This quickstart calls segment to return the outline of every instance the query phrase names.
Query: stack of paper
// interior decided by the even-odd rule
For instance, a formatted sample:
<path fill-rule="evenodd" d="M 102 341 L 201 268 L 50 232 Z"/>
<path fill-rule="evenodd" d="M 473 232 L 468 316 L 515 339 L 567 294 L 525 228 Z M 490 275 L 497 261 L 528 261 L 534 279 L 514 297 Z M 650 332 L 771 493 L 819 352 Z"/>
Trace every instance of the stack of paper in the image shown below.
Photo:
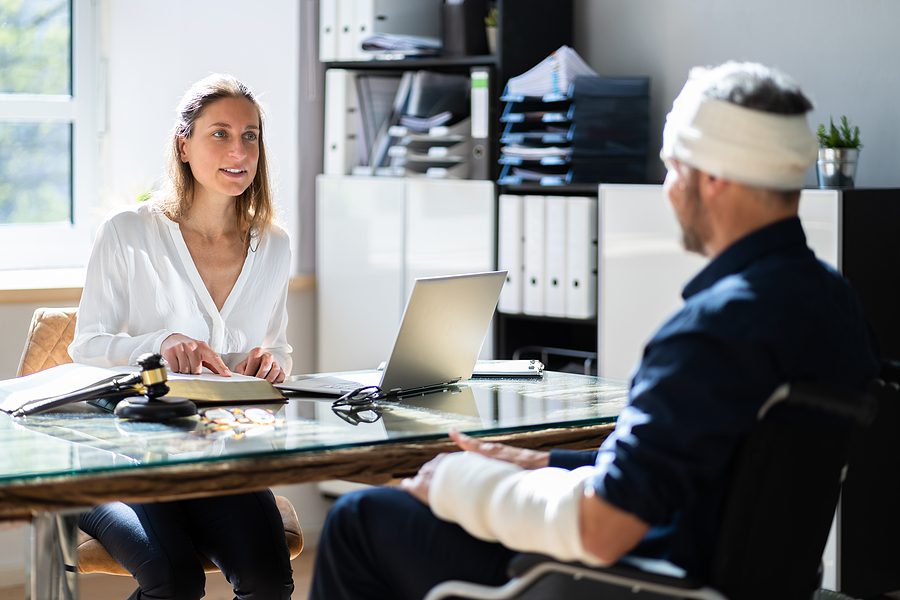
<path fill-rule="evenodd" d="M 370 36 L 362 41 L 362 49 L 367 53 L 375 54 L 380 53 L 397 54 L 413 56 L 418 55 L 437 55 L 442 48 L 441 39 L 431 37 L 393 34 L 382 33 Z"/>
<path fill-rule="evenodd" d="M 507 85 L 507 94 L 516 96 L 535 97 L 542 97 L 546 95 L 567 94 L 570 87 L 576 77 L 582 75 L 597 75 L 595 71 L 588 66 L 585 62 L 571 47 L 564 45 L 534 67 L 521 75 L 511 78 Z"/>
<path fill-rule="evenodd" d="M 425 117 L 410 115 L 402 115 L 400 118 L 400 125 L 410 130 L 418 132 L 426 132 L 435 127 L 443 126 L 450 122 L 454 115 L 451 111 L 443 111 L 434 115 Z"/>
<path fill-rule="evenodd" d="M 502 155 L 516 157 L 528 160 L 538 160 L 550 157 L 567 157 L 571 155 L 572 147 L 542 146 L 506 145 L 501 150 Z"/>

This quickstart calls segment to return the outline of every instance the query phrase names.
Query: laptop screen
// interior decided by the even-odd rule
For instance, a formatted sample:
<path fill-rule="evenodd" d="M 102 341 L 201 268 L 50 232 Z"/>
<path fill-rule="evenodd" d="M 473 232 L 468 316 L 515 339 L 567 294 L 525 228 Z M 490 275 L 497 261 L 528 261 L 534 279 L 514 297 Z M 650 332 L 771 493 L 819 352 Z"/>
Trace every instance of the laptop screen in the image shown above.
<path fill-rule="evenodd" d="M 505 271 L 490 272 L 417 279 L 410 295 L 390 357 L 387 362 L 381 386 L 385 393 L 450 383 L 469 378 L 487 333 L 506 275 Z"/>

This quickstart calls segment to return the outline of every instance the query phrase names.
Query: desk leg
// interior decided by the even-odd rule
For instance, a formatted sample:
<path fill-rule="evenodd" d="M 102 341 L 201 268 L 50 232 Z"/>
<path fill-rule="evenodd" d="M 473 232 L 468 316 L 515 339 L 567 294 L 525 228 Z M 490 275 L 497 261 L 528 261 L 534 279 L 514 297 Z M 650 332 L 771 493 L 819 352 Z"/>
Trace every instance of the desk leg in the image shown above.
<path fill-rule="evenodd" d="M 26 555 L 25 600 L 78 600 L 78 581 L 76 548 L 77 514 L 43 513 L 34 517 L 31 523 Z"/>

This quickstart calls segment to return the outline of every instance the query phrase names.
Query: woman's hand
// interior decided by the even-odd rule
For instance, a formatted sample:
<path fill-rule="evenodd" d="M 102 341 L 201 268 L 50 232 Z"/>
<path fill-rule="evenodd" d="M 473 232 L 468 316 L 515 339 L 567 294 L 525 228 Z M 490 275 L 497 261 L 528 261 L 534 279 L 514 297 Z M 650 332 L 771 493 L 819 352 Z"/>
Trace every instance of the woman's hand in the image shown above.
<path fill-rule="evenodd" d="M 258 347 L 250 351 L 245 359 L 235 366 L 235 372 L 260 378 L 265 379 L 271 383 L 280 383 L 284 381 L 285 377 L 284 371 L 274 358 L 270 352 L 264 351 L 262 348 Z"/>
<path fill-rule="evenodd" d="M 519 448 L 503 444 L 488 442 L 484 442 L 455 430 L 450 430 L 449 437 L 463 450 L 473 452 L 491 458 L 511 463 L 526 469 L 535 469 L 549 466 L 549 453 L 545 452 Z"/>
<path fill-rule="evenodd" d="M 167 362 L 171 371 L 179 373 L 200 374 L 204 365 L 213 372 L 227 377 L 231 377 L 231 372 L 216 352 L 205 342 L 194 339 L 179 333 L 174 333 L 167 337 L 161 344 L 160 353 Z"/>

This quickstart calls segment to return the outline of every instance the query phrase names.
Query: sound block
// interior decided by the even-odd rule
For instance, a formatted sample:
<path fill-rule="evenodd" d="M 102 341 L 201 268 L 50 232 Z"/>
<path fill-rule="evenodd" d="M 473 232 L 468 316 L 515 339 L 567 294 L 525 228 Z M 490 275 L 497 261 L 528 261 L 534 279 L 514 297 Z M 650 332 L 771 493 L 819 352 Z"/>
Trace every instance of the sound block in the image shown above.
<path fill-rule="evenodd" d="M 114 414 L 120 418 L 141 421 L 151 421 L 160 422 L 197 415 L 196 405 L 191 401 L 183 398 L 163 396 L 153 399 L 144 397 L 130 398 L 121 401 L 115 406 Z"/>

